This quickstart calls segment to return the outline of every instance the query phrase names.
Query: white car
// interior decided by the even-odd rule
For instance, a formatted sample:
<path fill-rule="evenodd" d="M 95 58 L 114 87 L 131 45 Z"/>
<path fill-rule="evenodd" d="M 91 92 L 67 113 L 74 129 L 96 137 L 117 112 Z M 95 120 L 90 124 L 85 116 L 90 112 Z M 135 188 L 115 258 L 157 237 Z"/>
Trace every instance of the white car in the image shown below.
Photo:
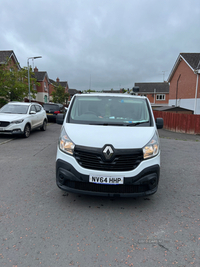
<path fill-rule="evenodd" d="M 39 128 L 44 131 L 46 130 L 47 122 L 46 112 L 45 111 L 41 105 L 37 103 L 15 102 L 9 102 L 9 103 L 3 106 L 0 110 L 0 134 L 20 134 L 27 138 L 30 136 L 30 132 L 34 129 Z"/>
<path fill-rule="evenodd" d="M 157 128 L 163 128 L 163 118 L 157 118 L 155 122 L 152 109 L 149 100 L 145 97 L 120 94 L 77 94 L 72 99 L 66 115 L 58 123 L 62 124 L 61 132 L 57 148 L 56 169 L 56 180 L 58 187 L 69 192 L 102 196 L 119 197 L 133 197 L 144 196 L 153 194 L 157 191 L 158 187 L 160 172 L 160 151 L 159 138 Z"/>

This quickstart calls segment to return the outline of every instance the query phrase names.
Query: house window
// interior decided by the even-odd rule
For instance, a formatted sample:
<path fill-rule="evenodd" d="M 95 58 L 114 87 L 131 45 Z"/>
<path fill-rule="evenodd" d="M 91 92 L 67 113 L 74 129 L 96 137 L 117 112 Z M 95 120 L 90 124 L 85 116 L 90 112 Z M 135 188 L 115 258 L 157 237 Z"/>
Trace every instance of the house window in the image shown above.
<path fill-rule="evenodd" d="M 44 98 L 44 103 L 47 103 L 47 95 L 45 95 Z"/>
<path fill-rule="evenodd" d="M 48 91 L 47 85 L 45 81 L 44 84 L 44 91 Z"/>
<path fill-rule="evenodd" d="M 35 84 L 34 83 L 33 88 L 36 92 L 37 90 L 37 88 Z"/>
<path fill-rule="evenodd" d="M 156 97 L 157 100 L 165 100 L 165 94 L 157 94 Z"/>

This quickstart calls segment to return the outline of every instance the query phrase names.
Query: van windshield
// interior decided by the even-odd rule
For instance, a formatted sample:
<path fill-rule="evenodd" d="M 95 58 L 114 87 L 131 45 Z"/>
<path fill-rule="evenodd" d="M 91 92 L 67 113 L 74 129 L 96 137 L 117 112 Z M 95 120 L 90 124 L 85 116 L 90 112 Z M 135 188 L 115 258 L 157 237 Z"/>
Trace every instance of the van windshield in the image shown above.
<path fill-rule="evenodd" d="M 115 96 L 103 96 L 79 95 L 81 96 L 76 96 L 71 106 L 68 118 L 69 123 L 87 124 L 102 125 L 108 125 L 139 126 L 151 126 L 151 117 L 146 99 L 144 98 L 129 96 L 131 97 Z"/>

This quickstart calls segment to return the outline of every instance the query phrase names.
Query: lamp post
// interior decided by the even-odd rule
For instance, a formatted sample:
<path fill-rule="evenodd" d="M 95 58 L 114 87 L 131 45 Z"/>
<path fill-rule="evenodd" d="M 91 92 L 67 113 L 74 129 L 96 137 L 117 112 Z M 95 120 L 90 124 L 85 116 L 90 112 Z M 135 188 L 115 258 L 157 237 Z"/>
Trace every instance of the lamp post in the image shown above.
<path fill-rule="evenodd" d="M 28 74 L 28 80 L 29 94 L 29 102 L 31 102 L 30 89 L 30 79 L 29 66 L 29 59 L 33 59 L 32 60 L 39 58 L 42 58 L 42 56 L 37 56 L 35 57 L 29 57 L 27 60 Z"/>

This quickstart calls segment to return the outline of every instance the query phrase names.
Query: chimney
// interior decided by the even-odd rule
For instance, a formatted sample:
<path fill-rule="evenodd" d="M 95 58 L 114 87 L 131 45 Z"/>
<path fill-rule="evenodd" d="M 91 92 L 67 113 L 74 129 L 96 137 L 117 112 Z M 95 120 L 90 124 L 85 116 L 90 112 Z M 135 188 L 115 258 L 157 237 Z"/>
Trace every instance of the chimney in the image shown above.
<path fill-rule="evenodd" d="M 56 81 L 58 84 L 60 82 L 59 78 L 57 78 Z"/>
<path fill-rule="evenodd" d="M 34 69 L 34 72 L 38 72 L 38 68 L 36 66 Z"/>

